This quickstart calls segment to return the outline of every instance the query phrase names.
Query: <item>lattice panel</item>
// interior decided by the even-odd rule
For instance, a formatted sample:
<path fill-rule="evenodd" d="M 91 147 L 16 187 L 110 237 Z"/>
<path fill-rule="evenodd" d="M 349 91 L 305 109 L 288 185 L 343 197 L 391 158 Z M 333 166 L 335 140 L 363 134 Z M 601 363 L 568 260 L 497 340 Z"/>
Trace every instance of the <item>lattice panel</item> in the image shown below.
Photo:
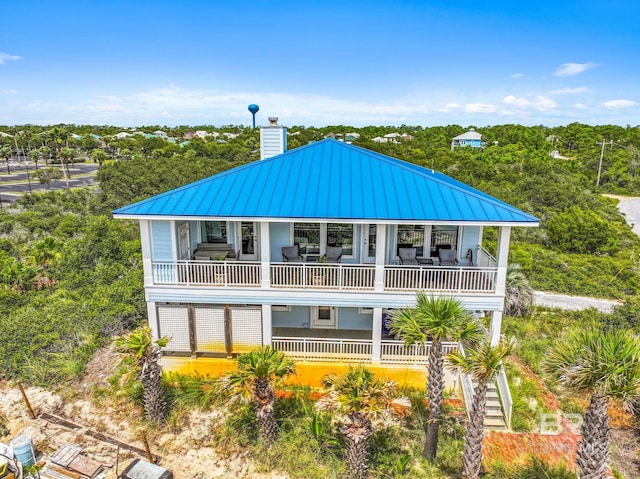
<path fill-rule="evenodd" d="M 194 308 L 196 333 L 197 351 L 202 352 L 225 352 L 225 312 L 224 307 L 211 307 L 197 306 Z"/>
<path fill-rule="evenodd" d="M 184 352 L 190 352 L 188 308 L 187 306 L 179 305 L 174 306 L 164 305 L 158 305 L 157 310 L 160 337 L 167 336 L 171 338 L 166 348 L 167 351 Z"/>
<path fill-rule="evenodd" d="M 256 349 L 262 345 L 262 313 L 260 307 L 231 307 L 231 313 L 233 353 L 244 353 Z"/>

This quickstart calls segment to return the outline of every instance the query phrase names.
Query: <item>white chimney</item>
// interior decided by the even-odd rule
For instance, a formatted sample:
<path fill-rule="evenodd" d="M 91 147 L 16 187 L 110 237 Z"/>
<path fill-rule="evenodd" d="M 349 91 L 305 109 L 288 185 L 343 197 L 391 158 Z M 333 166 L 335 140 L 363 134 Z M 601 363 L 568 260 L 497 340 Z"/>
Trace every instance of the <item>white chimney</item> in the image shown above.
<path fill-rule="evenodd" d="M 264 126 L 260 127 L 260 159 L 266 159 L 283 153 L 287 151 L 286 138 L 286 127 L 277 125 L 278 119 L 277 117 L 269 117 L 269 126 Z"/>

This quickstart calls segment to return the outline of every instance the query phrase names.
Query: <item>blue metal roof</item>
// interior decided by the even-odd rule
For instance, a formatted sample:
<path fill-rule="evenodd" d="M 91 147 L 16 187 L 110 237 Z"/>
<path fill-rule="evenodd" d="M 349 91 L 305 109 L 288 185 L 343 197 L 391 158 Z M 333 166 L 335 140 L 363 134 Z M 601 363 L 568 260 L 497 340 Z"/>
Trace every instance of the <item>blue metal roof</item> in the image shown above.
<path fill-rule="evenodd" d="M 538 219 L 467 185 L 438 172 L 332 139 L 326 139 L 264 160 L 259 160 L 161 194 L 114 211 L 114 215 L 130 217 L 197 217 L 331 220 L 336 219 L 348 220 L 473 222 L 496 223 L 515 223 L 532 226 L 537 225 Z"/>

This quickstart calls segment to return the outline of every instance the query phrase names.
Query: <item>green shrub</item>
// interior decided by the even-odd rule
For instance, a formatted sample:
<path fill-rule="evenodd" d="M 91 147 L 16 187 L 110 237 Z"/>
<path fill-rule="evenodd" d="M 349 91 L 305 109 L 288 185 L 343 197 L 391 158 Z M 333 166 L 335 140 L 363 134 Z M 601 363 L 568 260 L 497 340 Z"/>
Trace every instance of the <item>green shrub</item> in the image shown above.
<path fill-rule="evenodd" d="M 618 251 L 618 241 L 615 229 L 610 226 L 608 222 L 592 210 L 584 210 L 578 207 L 572 207 L 565 211 L 554 215 L 546 223 L 546 229 L 548 237 L 548 244 L 562 252 L 583 253 L 614 253 Z"/>

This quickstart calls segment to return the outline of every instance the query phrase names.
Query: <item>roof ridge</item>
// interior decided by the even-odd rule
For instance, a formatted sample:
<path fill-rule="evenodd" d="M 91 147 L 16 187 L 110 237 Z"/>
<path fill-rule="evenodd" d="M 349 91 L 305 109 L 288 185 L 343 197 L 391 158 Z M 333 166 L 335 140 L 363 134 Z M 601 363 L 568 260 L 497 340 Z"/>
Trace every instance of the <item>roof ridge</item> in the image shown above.
<path fill-rule="evenodd" d="M 386 161 L 399 167 L 418 174 L 427 179 L 437 182 L 438 184 L 457 189 L 457 190 L 492 203 L 505 209 L 522 211 L 517 208 L 499 199 L 485 193 L 483 193 L 469 185 L 465 185 L 471 189 L 464 188 L 456 184 L 451 184 L 431 175 L 436 174 L 441 174 L 459 183 L 463 183 L 456 179 L 448 176 L 432 168 L 427 168 L 423 166 L 413 163 L 360 147 L 356 145 L 344 144 L 350 148 L 360 150 L 371 156 L 379 156 L 381 161 Z M 336 140 L 332 140 L 338 143 L 343 143 Z M 416 170 L 417 167 L 424 171 Z M 527 212 L 521 212 L 531 216 Z"/>

